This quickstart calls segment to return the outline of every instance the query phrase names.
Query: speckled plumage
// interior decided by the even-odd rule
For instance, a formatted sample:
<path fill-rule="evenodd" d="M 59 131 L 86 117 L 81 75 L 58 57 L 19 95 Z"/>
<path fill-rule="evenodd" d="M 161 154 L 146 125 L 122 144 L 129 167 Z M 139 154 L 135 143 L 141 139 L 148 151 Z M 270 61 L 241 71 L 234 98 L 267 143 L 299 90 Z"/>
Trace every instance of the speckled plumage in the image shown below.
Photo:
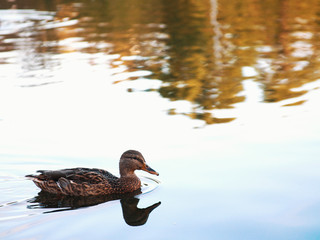
<path fill-rule="evenodd" d="M 120 179 L 107 171 L 101 169 L 91 168 L 74 168 L 51 171 L 52 170 L 39 170 L 40 175 L 28 175 L 38 187 L 44 191 L 55 194 L 58 194 L 74 196 L 90 196 L 95 195 L 118 194 L 133 192 L 141 187 L 141 182 L 134 172 L 136 170 L 143 170 L 153 174 L 158 175 L 158 173 L 148 166 L 140 152 L 133 150 L 128 150 L 122 154 L 119 165 L 120 171 Z"/>

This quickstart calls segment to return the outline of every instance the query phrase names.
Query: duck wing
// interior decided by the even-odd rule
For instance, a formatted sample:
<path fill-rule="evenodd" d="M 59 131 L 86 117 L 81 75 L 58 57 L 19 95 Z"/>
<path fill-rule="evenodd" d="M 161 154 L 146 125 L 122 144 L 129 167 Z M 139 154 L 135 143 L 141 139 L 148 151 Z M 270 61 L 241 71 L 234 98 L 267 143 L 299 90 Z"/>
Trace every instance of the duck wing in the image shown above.
<path fill-rule="evenodd" d="M 96 174 L 101 176 L 110 181 L 116 180 L 119 178 L 115 176 L 114 175 L 107 171 L 102 169 L 92 168 L 77 168 L 76 174 L 81 175 L 81 174 L 92 173 L 96 173 Z"/>
<path fill-rule="evenodd" d="M 50 180 L 57 181 L 61 178 L 66 178 L 64 179 L 72 180 L 78 183 L 85 182 L 96 184 L 101 182 L 118 180 L 118 178 L 106 170 L 94 168 L 69 168 L 71 169 L 53 170 L 37 170 L 41 174 L 37 175 L 27 175 L 28 177 L 32 177 L 36 178 L 40 180 Z"/>
<path fill-rule="evenodd" d="M 33 182 L 40 188 L 45 191 L 57 194 L 80 196 L 94 195 L 107 194 L 112 191 L 112 188 L 118 185 L 119 178 L 104 170 L 95 168 L 69 168 L 71 169 L 53 170 L 39 170 L 40 175 L 27 175 L 27 177 L 33 178 Z"/>
<path fill-rule="evenodd" d="M 40 170 L 36 171 L 41 174 L 37 175 L 26 175 L 26 177 L 32 177 L 41 180 L 49 180 L 58 181 L 58 179 L 62 177 L 66 178 L 70 175 L 74 174 L 75 170 L 76 169 L 64 169 L 60 170 Z"/>

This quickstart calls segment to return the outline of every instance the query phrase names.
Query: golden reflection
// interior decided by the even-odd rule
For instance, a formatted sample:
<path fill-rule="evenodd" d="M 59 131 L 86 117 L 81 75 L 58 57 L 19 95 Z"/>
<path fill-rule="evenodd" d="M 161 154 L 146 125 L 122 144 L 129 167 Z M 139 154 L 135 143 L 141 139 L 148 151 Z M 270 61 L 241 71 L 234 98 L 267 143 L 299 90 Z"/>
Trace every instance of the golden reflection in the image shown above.
<path fill-rule="evenodd" d="M 141 70 L 149 71 L 151 74 L 142 78 L 161 81 L 160 87 L 144 90 L 159 92 L 162 97 L 174 101 L 182 100 L 190 103 L 190 111 L 182 111 L 178 108 L 167 109 L 169 114 L 181 114 L 191 118 L 203 120 L 207 124 L 230 122 L 236 118 L 215 118 L 215 109 L 230 109 L 247 98 L 243 94 L 243 81 L 249 78 L 243 74 L 243 68 L 250 67 L 257 71 L 250 78 L 260 83 L 264 102 L 276 102 L 292 99 L 293 103 L 284 104 L 283 106 L 292 106 L 302 104 L 307 100 L 293 99 L 302 96 L 308 91 L 294 89 L 319 79 L 319 19 L 320 3 L 315 0 L 305 2 L 297 0 L 268 0 L 264 1 L 246 0 L 205 0 L 201 1 L 189 0 L 125 0 L 113 1 L 107 0 L 89 1 L 55 0 L 48 7 L 46 1 L 26 1 L 14 3 L 16 8 L 24 8 L 32 6 L 37 9 L 55 11 L 54 23 L 59 23 L 56 28 L 48 28 L 42 36 L 41 41 L 55 40 L 58 44 L 48 50 L 55 52 L 74 52 L 115 54 L 117 56 L 110 65 L 115 68 L 124 67 L 124 70 L 133 74 L 125 80 L 140 79 L 134 73 Z M 37 51 L 47 51 L 42 45 Z M 40 31 L 36 27 L 32 31 Z M 115 82 L 120 84 L 123 80 Z"/>

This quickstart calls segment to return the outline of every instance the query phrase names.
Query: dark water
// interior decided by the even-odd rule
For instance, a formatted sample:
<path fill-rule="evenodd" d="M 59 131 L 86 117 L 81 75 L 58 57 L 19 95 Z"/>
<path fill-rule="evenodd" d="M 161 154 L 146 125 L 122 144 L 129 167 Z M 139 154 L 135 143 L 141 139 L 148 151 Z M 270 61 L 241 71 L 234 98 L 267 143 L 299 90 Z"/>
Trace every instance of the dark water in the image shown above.
<path fill-rule="evenodd" d="M 0 239 L 260 239 L 318 239 L 320 235 L 320 194 L 319 187 L 320 126 L 319 96 L 320 90 L 320 15 L 319 1 L 275 0 L 260 1 L 250 0 L 199 0 L 147 0 L 46 1 L 42 0 L 0 1 Z M 124 198 L 70 199 L 42 195 L 33 183 L 23 176 L 39 169 L 52 169 L 76 167 L 99 167 L 118 173 L 118 158 L 126 149 L 136 149 L 141 151 L 150 165 L 161 174 L 157 179 L 147 179 L 148 175 L 140 174 L 145 184 L 141 194 Z"/>

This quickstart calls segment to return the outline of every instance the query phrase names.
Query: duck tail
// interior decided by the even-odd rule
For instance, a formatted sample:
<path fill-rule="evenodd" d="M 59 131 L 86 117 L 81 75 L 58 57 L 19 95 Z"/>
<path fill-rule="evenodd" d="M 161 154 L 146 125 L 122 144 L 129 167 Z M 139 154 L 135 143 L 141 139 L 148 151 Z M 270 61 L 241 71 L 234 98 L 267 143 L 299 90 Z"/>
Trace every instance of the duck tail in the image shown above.
<path fill-rule="evenodd" d="M 25 175 L 25 177 L 33 179 L 38 177 L 36 176 L 38 175 L 29 174 L 27 175 Z"/>

